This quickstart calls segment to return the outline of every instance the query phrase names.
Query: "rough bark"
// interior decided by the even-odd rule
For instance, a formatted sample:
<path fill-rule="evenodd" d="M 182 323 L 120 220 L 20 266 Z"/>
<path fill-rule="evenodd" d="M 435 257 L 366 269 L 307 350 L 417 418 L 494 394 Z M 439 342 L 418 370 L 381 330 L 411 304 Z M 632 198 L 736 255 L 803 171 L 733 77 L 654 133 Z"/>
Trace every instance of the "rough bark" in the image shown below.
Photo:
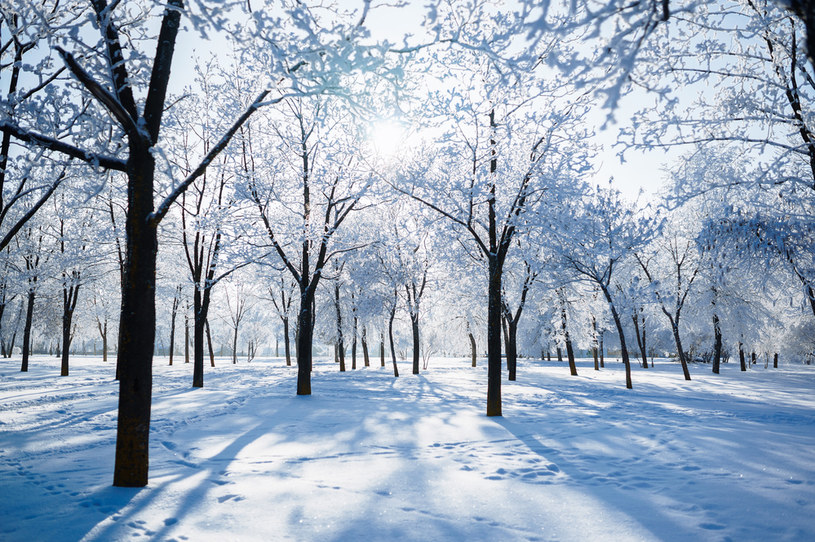
<path fill-rule="evenodd" d="M 476 368 L 477 364 L 477 355 L 476 342 L 474 337 L 472 333 L 468 331 L 468 336 L 470 341 L 471 353 L 471 366 Z"/>

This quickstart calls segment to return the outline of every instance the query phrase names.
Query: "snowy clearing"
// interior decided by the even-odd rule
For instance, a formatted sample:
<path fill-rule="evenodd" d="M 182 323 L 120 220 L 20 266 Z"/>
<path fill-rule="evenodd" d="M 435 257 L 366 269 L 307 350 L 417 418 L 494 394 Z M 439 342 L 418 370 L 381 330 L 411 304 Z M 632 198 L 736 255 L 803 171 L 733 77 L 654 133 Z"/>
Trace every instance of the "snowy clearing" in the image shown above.
<path fill-rule="evenodd" d="M 112 487 L 117 391 L 112 365 L 97 358 L 73 358 L 71 377 L 59 377 L 59 359 L 36 357 L 28 374 L 20 373 L 17 360 L 3 360 L 0 365 L 0 511 L 0 540 L 61 540 L 361 540 L 815 540 L 815 369 L 805 366 L 739 371 L 738 364 L 725 364 L 719 377 L 706 366 L 692 366 L 692 382 L 683 381 L 679 365 L 658 359 L 656 369 L 634 369 L 634 390 L 625 390 L 622 364 L 613 361 L 596 373 L 587 359 L 578 363 L 580 377 L 570 377 L 566 363 L 520 360 L 517 383 L 503 383 L 504 418 L 485 417 L 486 366 L 471 368 L 468 361 L 433 359 L 425 373 L 393 379 L 389 368 L 372 367 L 342 374 L 326 359 L 315 364 L 313 397 L 294 396 L 296 369 L 271 358 L 233 365 L 223 358 L 215 369 L 207 368 L 205 389 L 191 389 L 192 364 L 167 367 L 164 357 L 155 362 L 149 487 L 136 489 Z"/>

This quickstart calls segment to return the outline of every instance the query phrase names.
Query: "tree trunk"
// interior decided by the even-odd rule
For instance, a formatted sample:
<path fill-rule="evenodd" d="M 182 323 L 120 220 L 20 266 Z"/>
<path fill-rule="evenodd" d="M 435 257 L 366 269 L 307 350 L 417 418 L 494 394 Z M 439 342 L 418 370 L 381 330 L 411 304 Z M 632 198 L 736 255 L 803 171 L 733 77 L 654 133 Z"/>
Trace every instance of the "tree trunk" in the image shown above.
<path fill-rule="evenodd" d="M 470 331 L 468 334 L 470 342 L 471 350 L 471 367 L 476 367 L 477 366 L 476 362 L 477 358 L 477 351 L 475 339 L 472 333 Z"/>
<path fill-rule="evenodd" d="M 28 296 L 24 329 L 22 352 L 22 357 L 21 372 L 27 372 L 30 352 L 30 344 L 31 330 L 33 319 L 33 311 L 36 293 L 34 289 L 29 289 Z"/>
<path fill-rule="evenodd" d="M 336 323 L 337 337 L 337 345 L 340 368 L 339 367 L 340 372 L 346 372 L 345 359 L 345 348 L 342 327 L 342 316 L 340 304 L 340 289 L 339 282 L 335 282 L 334 290 L 335 296 Z"/>
<path fill-rule="evenodd" d="M 289 330 L 289 320 L 288 316 L 283 318 L 284 330 L 284 348 L 286 360 L 286 366 L 291 366 L 291 355 L 290 351 Z"/>
<path fill-rule="evenodd" d="M 774 354 L 773 363 L 773 368 L 778 368 L 778 353 L 776 353 Z"/>
<path fill-rule="evenodd" d="M 196 284 L 193 297 L 193 387 L 200 388 L 204 386 L 204 337 L 208 311 L 210 295 L 210 290 L 201 291 Z"/>
<path fill-rule="evenodd" d="M 176 297 L 173 301 L 172 309 L 171 314 L 171 323 L 169 337 L 169 365 L 172 366 L 173 364 L 175 334 L 175 332 L 178 303 L 178 298 Z"/>
<path fill-rule="evenodd" d="M 232 363 L 237 365 L 237 357 L 238 335 L 239 329 L 237 323 L 233 328 L 233 332 L 232 357 Z"/>
<path fill-rule="evenodd" d="M 301 284 L 300 288 L 301 294 L 300 309 L 298 315 L 298 325 L 296 337 L 296 352 L 298 368 L 297 389 L 297 395 L 311 395 L 312 344 L 314 318 L 312 314 L 313 306 L 314 284 L 309 285 Z"/>
<path fill-rule="evenodd" d="M 126 227 L 125 287 L 123 288 L 118 351 L 120 383 L 114 479 L 114 486 L 143 487 L 148 481 L 150 415 L 152 394 L 152 365 L 155 335 L 155 285 L 157 242 L 157 225 L 149 218 L 153 209 L 153 185 L 154 159 L 150 149 L 137 142 L 130 142 L 131 150 L 128 162 L 128 205 Z"/>
<path fill-rule="evenodd" d="M 411 314 L 410 316 L 412 329 L 413 349 L 413 364 L 412 371 L 414 375 L 419 375 L 420 342 L 418 314 Z"/>
<path fill-rule="evenodd" d="M 562 354 L 562 350 L 559 344 L 556 348 L 557 356 L 557 360 L 558 362 L 562 362 L 563 361 Z"/>
<path fill-rule="evenodd" d="M 517 371 L 517 322 L 509 319 L 507 321 L 507 334 L 506 349 L 508 376 L 508 380 L 512 381 L 516 381 Z"/>
<path fill-rule="evenodd" d="M 502 289 L 502 267 L 495 254 L 489 256 L 488 308 L 488 327 L 487 331 L 488 369 L 487 416 L 502 416 L 501 379 L 501 351 Z"/>
<path fill-rule="evenodd" d="M 380 353 L 381 367 L 385 367 L 385 349 L 384 336 L 384 332 L 380 332 Z"/>
<path fill-rule="evenodd" d="M 193 328 L 193 382 L 192 386 L 195 388 L 202 388 L 204 385 L 204 339 L 206 318 L 201 314 L 200 309 L 194 311 Z"/>
<path fill-rule="evenodd" d="M 600 367 L 604 369 L 604 332 L 601 331 L 599 337 L 599 349 Z"/>
<path fill-rule="evenodd" d="M 363 359 L 365 367 L 370 367 L 370 363 L 368 346 L 367 341 L 367 332 L 366 327 L 364 324 L 362 327 L 361 343 L 363 352 Z"/>
<path fill-rule="evenodd" d="M 395 304 L 390 313 L 388 329 L 389 335 L 390 350 L 391 354 L 394 374 L 394 378 L 399 376 L 397 363 L 395 354 L 395 350 L 393 332 L 393 323 L 395 316 L 396 309 Z"/>
<path fill-rule="evenodd" d="M 102 348 L 103 362 L 108 362 L 108 338 L 107 325 L 108 327 L 107 316 L 103 325 L 102 342 Z"/>
<path fill-rule="evenodd" d="M 747 369 L 745 361 L 745 354 L 743 348 L 743 346 L 741 342 L 739 342 L 738 345 L 740 364 L 740 370 L 742 371 L 746 371 Z"/>
<path fill-rule="evenodd" d="M 212 342 L 210 327 L 207 318 L 205 321 L 205 326 L 206 334 L 208 349 L 211 365 L 211 367 L 215 367 L 215 359 L 213 347 Z"/>
<path fill-rule="evenodd" d="M 633 387 L 631 377 L 629 354 L 626 346 L 624 332 L 620 318 L 609 292 L 607 288 L 603 286 L 602 290 L 609 304 L 612 314 L 619 336 L 623 361 L 625 366 L 626 378 L 626 389 L 632 389 Z"/>
<path fill-rule="evenodd" d="M 63 286 L 63 310 L 62 323 L 63 349 L 61 363 L 61 376 L 69 376 L 69 362 L 70 348 L 72 340 L 71 330 L 72 320 L 76 306 L 80 289 L 80 285 L 76 284 L 68 287 Z"/>
<path fill-rule="evenodd" d="M 684 351 L 683 352 L 678 326 L 678 322 L 673 319 L 669 317 L 671 323 L 673 336 L 675 341 L 675 345 L 677 349 L 685 380 L 687 381 L 691 380 L 690 374 L 688 369 L 687 358 Z"/>
<path fill-rule="evenodd" d="M 640 351 L 642 364 L 641 362 L 642 367 L 648 369 L 648 364 L 644 340 L 644 326 L 643 329 L 643 336 L 640 335 L 640 329 L 638 317 L 636 311 L 632 316 L 634 327 L 635 334 L 637 338 L 637 343 Z M 644 318 L 643 320 L 643 327 L 644 325 Z"/>
<path fill-rule="evenodd" d="M 185 345 L 184 349 L 185 357 L 185 363 L 189 363 L 190 359 L 189 344 L 190 346 L 189 323 L 189 317 L 185 312 Z M 189 306 L 187 312 L 189 312 Z"/>
<path fill-rule="evenodd" d="M 722 352 L 722 335 L 718 315 L 714 313 L 713 316 L 714 338 L 714 354 L 712 364 L 712 372 L 716 374 L 720 374 L 720 364 Z"/>
<path fill-rule="evenodd" d="M 567 315 L 565 306 L 562 306 L 561 311 L 561 325 L 567 352 L 567 355 L 571 376 L 578 376 L 577 372 L 572 344 L 568 330 L 567 323 Z"/>
<path fill-rule="evenodd" d="M 356 370 L 357 366 L 357 354 L 358 332 L 358 319 L 356 315 L 356 308 L 354 304 L 354 296 L 352 291 L 353 324 L 352 333 L 352 370 Z"/>
<path fill-rule="evenodd" d="M 596 317 L 592 313 L 592 350 L 594 365 L 594 369 L 599 372 L 598 349 L 598 338 Z"/>

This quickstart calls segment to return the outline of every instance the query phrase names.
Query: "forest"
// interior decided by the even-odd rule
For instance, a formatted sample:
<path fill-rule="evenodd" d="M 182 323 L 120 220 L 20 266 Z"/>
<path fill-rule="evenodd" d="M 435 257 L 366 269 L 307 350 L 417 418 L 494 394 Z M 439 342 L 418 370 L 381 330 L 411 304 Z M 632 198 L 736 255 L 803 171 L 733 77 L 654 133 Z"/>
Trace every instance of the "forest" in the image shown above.
<path fill-rule="evenodd" d="M 520 397 L 501 391 L 541 362 L 560 361 L 571 376 L 613 367 L 615 393 L 638 390 L 638 379 L 656 371 L 671 387 L 730 366 L 742 371 L 810 366 L 815 352 L 815 73 L 809 39 L 815 40 L 815 14 L 808 3 L 766 0 L 629 2 L 446 0 L 423 2 L 256 0 L 0 0 L 0 346 L 3 365 L 27 374 L 46 358 L 59 359 L 61 376 L 70 377 L 77 357 L 98 356 L 115 371 L 117 407 L 113 486 L 147 486 L 154 374 L 159 365 L 192 367 L 181 387 L 204 388 L 218 371 L 274 357 L 297 378 L 278 382 L 291 397 L 327 394 L 318 365 L 340 373 L 376 366 L 401 382 L 456 358 L 485 371 L 480 409 L 497 418 Z"/>

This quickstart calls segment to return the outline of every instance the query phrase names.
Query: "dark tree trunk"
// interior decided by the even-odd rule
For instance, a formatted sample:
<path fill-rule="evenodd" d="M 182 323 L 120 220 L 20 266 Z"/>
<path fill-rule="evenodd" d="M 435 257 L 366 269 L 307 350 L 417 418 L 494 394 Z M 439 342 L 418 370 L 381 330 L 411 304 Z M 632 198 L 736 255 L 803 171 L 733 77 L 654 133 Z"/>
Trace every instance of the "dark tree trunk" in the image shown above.
<path fill-rule="evenodd" d="M 598 349 L 598 338 L 596 317 L 592 313 L 592 350 L 594 365 L 594 369 L 599 372 Z"/>
<path fill-rule="evenodd" d="M 556 347 L 557 357 L 557 361 L 561 362 L 563 361 L 562 354 L 562 350 L 560 346 L 559 345 Z"/>
<path fill-rule="evenodd" d="M 489 255 L 488 311 L 487 341 L 488 349 L 488 379 L 487 402 L 487 416 L 502 416 L 501 379 L 501 336 L 502 304 L 502 264 L 496 255 Z"/>
<path fill-rule="evenodd" d="M 356 370 L 357 366 L 357 354 L 358 332 L 358 318 L 356 314 L 356 307 L 354 301 L 354 295 L 352 291 L 352 303 L 353 313 L 352 346 L 352 370 Z"/>
<path fill-rule="evenodd" d="M 743 345 L 740 341 L 738 345 L 740 364 L 740 370 L 742 371 L 746 371 L 747 369 L 745 361 L 745 354 L 743 349 Z"/>
<path fill-rule="evenodd" d="M 184 349 L 185 359 L 185 363 L 190 363 L 190 353 L 189 348 L 190 344 L 189 323 L 189 318 L 188 314 L 185 314 L 185 345 Z"/>
<path fill-rule="evenodd" d="M 618 313 L 607 288 L 603 286 L 602 290 L 609 304 L 618 333 L 620 341 L 622 358 L 625 366 L 626 378 L 626 389 L 632 389 L 633 387 L 631 376 L 629 354 L 626 345 L 624 333 L 621 321 Z"/>
<path fill-rule="evenodd" d="M 352 370 L 356 370 L 357 366 L 357 339 L 355 335 L 353 335 L 352 338 L 352 346 L 351 350 L 352 358 Z"/>
<path fill-rule="evenodd" d="M 181 284 L 176 289 L 172 304 L 171 317 L 171 323 L 169 341 L 169 365 L 173 365 L 176 323 L 177 313 L 181 298 Z"/>
<path fill-rule="evenodd" d="M 566 309 L 564 305 L 561 309 L 561 319 L 562 331 L 564 335 L 564 341 L 566 346 L 568 362 L 569 363 L 570 373 L 573 376 L 578 376 L 577 372 L 572 344 L 568 330 Z"/>
<path fill-rule="evenodd" d="M 108 325 L 107 318 L 106 318 L 103 325 L 103 329 L 101 334 L 102 340 L 102 348 L 103 362 L 108 362 L 108 333 L 107 329 Z"/>
<path fill-rule="evenodd" d="M 712 372 L 716 374 L 720 374 L 720 364 L 722 353 L 722 335 L 718 315 L 714 313 L 713 316 L 714 338 L 714 354 L 712 364 Z"/>
<path fill-rule="evenodd" d="M 237 359 L 238 351 L 237 353 L 238 339 L 238 335 L 239 329 L 237 323 L 233 329 L 233 333 L 232 356 L 232 363 L 237 365 Z"/>
<path fill-rule="evenodd" d="M 63 285 L 63 304 L 62 327 L 62 337 L 63 349 L 61 361 L 61 376 L 69 376 L 69 358 L 72 339 L 71 331 L 72 321 L 78 299 L 78 295 L 80 288 L 80 284 L 74 284 L 70 286 Z M 78 279 L 78 274 L 74 276 Z"/>
<path fill-rule="evenodd" d="M 33 319 L 33 311 L 36 293 L 34 289 L 29 289 L 28 294 L 23 340 L 21 372 L 27 372 L 30 352 L 31 334 L 31 330 Z M 13 349 L 13 343 L 11 347 Z"/>
<path fill-rule="evenodd" d="M 508 380 L 512 381 L 516 381 L 517 373 L 517 321 L 507 320 L 507 332 L 506 351 L 508 375 Z"/>
<path fill-rule="evenodd" d="M 687 359 L 684 350 L 683 352 L 678 326 L 678 322 L 669 316 L 672 328 L 672 331 L 683 372 L 684 377 L 686 381 L 692 380 L 691 379 L 688 368 Z"/>
<path fill-rule="evenodd" d="M 340 289 L 339 282 L 335 282 L 334 290 L 335 294 L 336 325 L 337 335 L 337 345 L 340 368 L 339 367 L 340 372 L 346 372 L 345 359 L 345 348 L 342 327 L 342 316 L 340 304 Z"/>
<path fill-rule="evenodd" d="M 778 368 L 778 353 L 775 353 L 773 359 L 773 368 Z"/>
<path fill-rule="evenodd" d="M 300 288 L 301 292 L 300 309 L 298 315 L 298 325 L 296 337 L 296 352 L 298 368 L 297 389 L 297 395 L 311 395 L 312 342 L 313 334 L 313 300 L 315 283 L 305 284 L 301 283 Z"/>
<path fill-rule="evenodd" d="M 751 357 L 752 365 L 755 365 L 756 363 L 756 353 L 754 350 L 751 354 Z"/>
<path fill-rule="evenodd" d="M 205 322 L 205 326 L 206 334 L 208 349 L 211 365 L 211 367 L 215 367 L 215 359 L 213 347 L 212 342 L 210 327 L 207 319 Z"/>
<path fill-rule="evenodd" d="M 367 332 L 366 327 L 364 324 L 362 328 L 361 342 L 363 353 L 363 359 L 365 367 L 370 367 L 370 363 L 369 352 L 367 341 Z"/>
<path fill-rule="evenodd" d="M 604 332 L 601 331 L 599 337 L 599 349 L 600 367 L 604 369 Z"/>
<path fill-rule="evenodd" d="M 397 363 L 395 353 L 394 339 L 393 332 L 393 324 L 395 316 L 396 309 L 395 304 L 391 310 L 389 318 L 388 332 L 389 334 L 389 342 L 393 368 L 394 374 L 394 378 L 399 376 Z"/>
<path fill-rule="evenodd" d="M 385 367 L 385 351 L 384 332 L 380 332 L 380 355 L 381 367 Z"/>
<path fill-rule="evenodd" d="M 420 343 L 418 314 L 411 314 L 410 318 L 411 320 L 413 347 L 412 371 L 414 375 L 418 375 L 419 373 Z"/>
<path fill-rule="evenodd" d="M 289 320 L 288 316 L 283 318 L 284 330 L 284 348 L 286 360 L 286 365 L 291 367 L 291 355 L 290 351 L 289 330 Z"/>
<path fill-rule="evenodd" d="M 118 364 L 120 376 L 120 385 L 114 480 L 114 486 L 143 487 L 148 481 L 150 415 L 152 392 L 152 364 L 155 335 L 155 284 L 157 241 L 157 226 L 150 218 L 153 208 L 153 177 L 155 164 L 151 149 L 138 143 L 130 142 L 131 149 L 128 164 L 128 197 L 125 274 L 119 332 Z"/>
<path fill-rule="evenodd" d="M 632 319 L 634 326 L 635 334 L 637 338 L 637 341 L 641 356 L 641 367 L 648 369 L 648 363 L 644 339 L 644 317 L 643 320 L 642 337 L 640 334 L 640 328 L 638 316 L 636 312 L 632 315 Z"/>
<path fill-rule="evenodd" d="M 477 355 L 476 342 L 473 335 L 470 331 L 468 334 L 470 342 L 471 350 L 471 366 L 476 368 Z"/>
<path fill-rule="evenodd" d="M 207 320 L 210 297 L 211 290 L 207 289 L 201 291 L 196 283 L 196 287 L 193 293 L 193 387 L 199 388 L 204 386 L 204 350 L 205 328 Z"/>

